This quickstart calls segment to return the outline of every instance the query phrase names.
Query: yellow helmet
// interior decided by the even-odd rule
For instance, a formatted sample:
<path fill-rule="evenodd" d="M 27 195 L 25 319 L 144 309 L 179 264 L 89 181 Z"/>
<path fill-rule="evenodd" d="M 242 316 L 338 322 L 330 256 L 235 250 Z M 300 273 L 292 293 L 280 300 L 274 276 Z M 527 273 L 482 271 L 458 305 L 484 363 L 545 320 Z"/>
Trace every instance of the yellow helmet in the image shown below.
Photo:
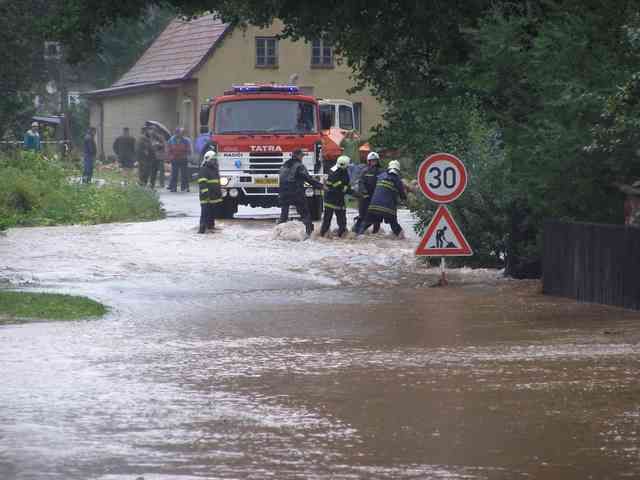
<path fill-rule="evenodd" d="M 337 159 L 336 164 L 339 168 L 346 169 L 349 165 L 351 160 L 350 159 L 347 155 L 342 155 Z"/>

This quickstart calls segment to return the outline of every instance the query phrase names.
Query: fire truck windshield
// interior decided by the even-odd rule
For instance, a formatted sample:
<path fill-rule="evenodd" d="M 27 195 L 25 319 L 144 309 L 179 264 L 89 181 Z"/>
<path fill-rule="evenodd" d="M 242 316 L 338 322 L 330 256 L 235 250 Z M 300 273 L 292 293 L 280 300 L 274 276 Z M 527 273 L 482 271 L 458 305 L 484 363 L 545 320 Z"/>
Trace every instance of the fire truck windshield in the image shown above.
<path fill-rule="evenodd" d="M 221 102 L 216 106 L 214 132 L 218 134 L 294 133 L 299 134 L 317 133 L 316 111 L 317 107 L 314 103 L 304 101 L 267 99 L 263 100 L 256 99 Z"/>

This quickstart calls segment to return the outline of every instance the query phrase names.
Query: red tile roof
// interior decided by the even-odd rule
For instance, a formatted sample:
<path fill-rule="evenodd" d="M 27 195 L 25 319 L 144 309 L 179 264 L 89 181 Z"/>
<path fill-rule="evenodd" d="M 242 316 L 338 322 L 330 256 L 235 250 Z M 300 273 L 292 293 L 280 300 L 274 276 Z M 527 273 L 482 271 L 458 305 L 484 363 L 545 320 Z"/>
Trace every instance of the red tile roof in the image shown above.
<path fill-rule="evenodd" d="M 122 76 L 112 87 L 120 87 L 140 83 L 173 81 L 186 79 L 205 61 L 226 32 L 229 26 L 217 19 L 211 14 L 188 21 L 178 18 L 173 20 L 156 39 L 129 71 Z"/>

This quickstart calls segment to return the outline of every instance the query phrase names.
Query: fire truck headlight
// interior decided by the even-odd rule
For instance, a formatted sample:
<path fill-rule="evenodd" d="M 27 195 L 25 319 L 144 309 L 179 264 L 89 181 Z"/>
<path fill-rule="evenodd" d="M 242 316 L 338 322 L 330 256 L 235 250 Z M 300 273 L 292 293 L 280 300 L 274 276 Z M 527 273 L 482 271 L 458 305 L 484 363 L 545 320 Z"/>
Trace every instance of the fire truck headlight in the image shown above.
<path fill-rule="evenodd" d="M 239 193 L 238 189 L 232 188 L 234 189 L 230 189 L 229 192 L 230 197 L 234 198 L 238 197 Z"/>
<path fill-rule="evenodd" d="M 222 196 L 223 198 L 227 196 L 228 192 L 226 189 L 222 189 Z"/>
<path fill-rule="evenodd" d="M 305 192 L 306 197 L 312 197 L 314 196 L 314 192 L 313 188 L 307 188 L 306 187 Z"/>
<path fill-rule="evenodd" d="M 230 182 L 230 178 L 228 177 L 220 177 L 220 185 L 224 187 L 227 186 Z"/>

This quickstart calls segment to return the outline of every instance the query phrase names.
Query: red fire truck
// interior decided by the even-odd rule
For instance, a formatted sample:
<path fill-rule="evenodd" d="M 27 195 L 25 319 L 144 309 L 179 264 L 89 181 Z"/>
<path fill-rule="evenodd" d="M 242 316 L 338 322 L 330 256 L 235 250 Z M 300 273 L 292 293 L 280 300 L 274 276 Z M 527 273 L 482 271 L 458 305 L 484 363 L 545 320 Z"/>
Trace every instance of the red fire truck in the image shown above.
<path fill-rule="evenodd" d="M 201 110 L 202 120 L 207 120 L 210 137 L 206 148 L 216 151 L 220 172 L 224 203 L 224 217 L 231 218 L 237 211 L 238 205 L 249 205 L 253 207 L 271 207 L 279 205 L 278 190 L 280 168 L 296 149 L 302 149 L 304 153 L 303 162 L 313 177 L 321 180 L 325 170 L 322 152 L 322 138 L 318 101 L 315 97 L 303 95 L 295 85 L 265 84 L 243 84 L 234 86 L 223 95 L 214 98 Z M 314 220 L 320 219 L 323 207 L 322 192 L 309 186 L 306 191 Z"/>

